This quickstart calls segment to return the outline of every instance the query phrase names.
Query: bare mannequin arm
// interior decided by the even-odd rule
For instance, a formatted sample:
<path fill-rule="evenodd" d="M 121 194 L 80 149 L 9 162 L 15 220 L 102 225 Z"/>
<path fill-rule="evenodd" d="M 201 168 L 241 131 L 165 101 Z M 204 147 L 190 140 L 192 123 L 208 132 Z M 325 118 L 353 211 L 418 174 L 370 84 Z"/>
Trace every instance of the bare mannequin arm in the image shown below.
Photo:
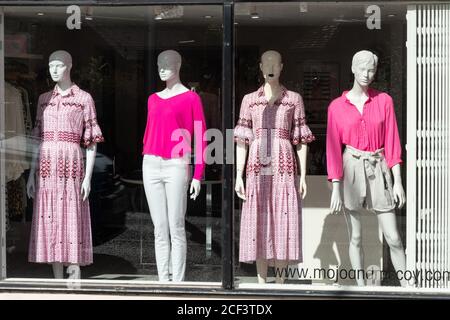
<path fill-rule="evenodd" d="M 395 200 L 397 204 L 399 209 L 401 209 L 404 205 L 406 201 L 406 199 L 404 191 L 402 184 L 401 172 L 401 168 L 400 164 L 395 164 L 391 169 L 393 174 L 394 180 L 393 191 Z"/>
<path fill-rule="evenodd" d="M 330 207 L 332 215 L 333 214 L 339 213 L 342 209 L 342 201 L 340 189 L 340 181 L 336 179 L 332 179 L 332 191 L 331 202 Z"/>
<path fill-rule="evenodd" d="M 307 167 L 306 169 L 307 157 L 307 152 L 308 148 L 307 144 L 305 144 L 299 143 L 296 148 L 300 166 L 300 182 L 299 186 L 300 186 L 299 192 L 303 199 L 305 198 L 307 193 L 306 177 Z"/>
<path fill-rule="evenodd" d="M 247 146 L 245 143 L 237 141 L 236 154 L 236 177 L 235 190 L 239 198 L 246 200 L 245 193 L 245 189 L 243 179 L 245 164 L 247 153 Z"/>
<path fill-rule="evenodd" d="M 86 151 L 86 171 L 81 190 L 81 194 L 83 198 L 83 202 L 84 200 L 85 202 L 88 197 L 91 190 L 91 180 L 93 172 L 96 155 L 97 148 L 97 144 L 95 143 L 87 148 Z"/>

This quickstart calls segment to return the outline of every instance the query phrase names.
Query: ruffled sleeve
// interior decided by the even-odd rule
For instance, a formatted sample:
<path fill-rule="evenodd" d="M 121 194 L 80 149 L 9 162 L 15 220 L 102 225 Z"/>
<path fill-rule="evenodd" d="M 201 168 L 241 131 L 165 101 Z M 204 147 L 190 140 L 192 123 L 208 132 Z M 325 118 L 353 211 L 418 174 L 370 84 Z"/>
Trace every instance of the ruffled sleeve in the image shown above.
<path fill-rule="evenodd" d="M 247 95 L 243 98 L 240 110 L 240 114 L 238 122 L 234 130 L 234 138 L 236 142 L 240 142 L 244 143 L 248 145 L 251 144 L 254 139 L 254 136 L 252 128 L 252 121 L 251 112 L 249 104 L 248 96 Z"/>
<path fill-rule="evenodd" d="M 104 138 L 102 132 L 97 122 L 95 106 L 93 99 L 89 94 L 83 111 L 84 115 L 84 130 L 82 142 L 86 148 L 96 143 L 104 142 Z"/>
<path fill-rule="evenodd" d="M 307 126 L 305 118 L 304 105 L 302 97 L 298 93 L 298 96 L 296 100 L 294 113 L 293 122 L 291 130 L 291 141 L 294 146 L 300 143 L 304 144 L 309 143 L 315 140 L 315 138 L 312 133 L 309 127 Z"/>

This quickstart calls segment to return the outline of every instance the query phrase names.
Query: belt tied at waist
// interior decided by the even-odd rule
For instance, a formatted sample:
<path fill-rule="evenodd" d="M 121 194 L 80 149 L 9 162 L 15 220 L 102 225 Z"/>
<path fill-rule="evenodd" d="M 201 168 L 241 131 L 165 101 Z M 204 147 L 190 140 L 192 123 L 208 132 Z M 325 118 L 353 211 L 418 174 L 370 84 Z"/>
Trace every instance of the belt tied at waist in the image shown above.
<path fill-rule="evenodd" d="M 368 178 L 375 178 L 375 168 L 378 162 L 384 160 L 384 148 L 379 149 L 373 152 L 367 151 L 363 151 L 347 145 L 345 150 L 350 153 L 354 158 L 360 160 L 364 162 L 364 167 L 366 174 Z"/>

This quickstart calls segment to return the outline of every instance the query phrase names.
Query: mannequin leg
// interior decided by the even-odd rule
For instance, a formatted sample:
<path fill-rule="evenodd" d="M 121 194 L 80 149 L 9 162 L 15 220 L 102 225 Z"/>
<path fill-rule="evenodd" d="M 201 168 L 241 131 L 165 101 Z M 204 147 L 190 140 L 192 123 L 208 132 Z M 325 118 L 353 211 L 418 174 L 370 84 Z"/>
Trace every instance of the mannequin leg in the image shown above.
<path fill-rule="evenodd" d="M 259 259 L 256 261 L 257 273 L 258 283 L 261 284 L 267 283 L 266 282 L 267 278 L 268 264 L 267 260 L 263 259 Z"/>
<path fill-rule="evenodd" d="M 363 260 L 364 260 L 362 248 L 362 236 L 361 217 L 359 212 L 355 211 L 346 211 L 349 213 L 351 225 L 351 236 L 349 248 L 349 255 L 351 263 L 353 269 L 356 273 L 356 281 L 358 286 L 364 286 L 365 282 L 361 270 L 363 270 Z"/>
<path fill-rule="evenodd" d="M 64 267 L 62 263 L 52 263 L 52 267 L 55 280 L 56 279 L 63 279 L 64 277 L 63 278 L 64 271 Z"/>
<path fill-rule="evenodd" d="M 394 212 L 388 212 L 386 213 L 378 213 L 377 215 L 379 223 L 384 235 L 385 239 L 389 246 L 392 263 L 397 273 L 401 276 L 403 276 L 406 269 L 406 258 L 404 249 L 397 227 L 396 216 Z M 401 279 L 399 284 L 404 287 L 408 285 L 408 281 Z"/>
<path fill-rule="evenodd" d="M 167 201 L 167 208 L 171 242 L 171 256 L 173 281 L 178 282 L 184 281 L 185 276 L 187 244 L 185 228 L 185 216 L 187 205 L 187 192 L 189 176 L 188 168 L 180 159 L 171 159 L 166 162 L 168 166 L 164 178 Z"/>
<path fill-rule="evenodd" d="M 275 260 L 275 270 L 279 270 L 276 273 L 276 283 L 281 284 L 283 284 L 285 280 L 285 274 L 287 271 L 288 264 L 287 261 L 283 260 Z"/>
<path fill-rule="evenodd" d="M 160 159 L 156 157 L 144 157 L 143 164 L 143 177 L 144 187 L 152 221 L 154 226 L 155 246 L 155 254 L 158 272 L 159 281 L 169 281 L 169 270 L 170 240 L 166 204 L 166 194 L 161 176 L 160 164 Z"/>

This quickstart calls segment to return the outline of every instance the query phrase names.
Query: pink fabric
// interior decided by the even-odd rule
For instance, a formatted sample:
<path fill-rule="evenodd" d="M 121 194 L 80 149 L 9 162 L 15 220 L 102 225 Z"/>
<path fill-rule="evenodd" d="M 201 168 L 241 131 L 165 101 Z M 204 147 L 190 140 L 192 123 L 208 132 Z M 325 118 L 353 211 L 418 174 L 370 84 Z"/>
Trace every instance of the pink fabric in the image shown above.
<path fill-rule="evenodd" d="M 257 91 L 243 97 L 239 120 L 234 132 L 235 140 L 249 144 L 249 149 L 246 170 L 246 196 L 247 200 L 243 203 L 240 228 L 240 250 L 239 261 L 248 262 L 264 259 L 273 264 L 274 260 L 287 260 L 291 262 L 302 262 L 301 215 L 301 198 L 298 192 L 299 175 L 294 145 L 313 141 L 314 137 L 305 122 L 305 116 L 303 102 L 301 96 L 297 93 L 283 89 L 281 97 L 275 102 L 273 106 L 269 106 L 262 87 Z"/>
<path fill-rule="evenodd" d="M 148 108 L 147 123 L 143 141 L 143 154 L 156 155 L 167 159 L 174 158 L 178 158 L 191 153 L 191 140 L 195 133 L 195 168 L 193 178 L 198 180 L 202 180 L 205 166 L 203 153 L 206 148 L 206 141 L 203 137 L 206 130 L 205 119 L 201 100 L 198 94 L 192 91 L 188 91 L 166 99 L 159 97 L 156 93 L 151 95 L 148 99 Z M 174 138 L 172 135 L 181 129 L 183 132 L 182 136 L 176 135 Z"/>
<path fill-rule="evenodd" d="M 80 194 L 82 182 L 85 174 L 84 169 L 83 153 L 80 147 L 80 142 L 87 146 L 104 140 L 100 128 L 97 123 L 94 102 L 90 94 L 73 85 L 67 95 L 61 97 L 56 88 L 52 91 L 43 94 L 39 96 L 36 124 L 32 135 L 41 140 L 39 155 L 39 165 L 36 177 L 36 189 L 29 250 L 29 262 L 50 263 L 54 262 L 87 265 L 93 263 L 91 227 L 89 201 L 83 201 Z"/>
<path fill-rule="evenodd" d="M 401 154 L 401 147 L 395 113 L 393 102 L 392 98 L 387 94 L 370 88 L 368 92 L 369 97 L 368 101 L 364 104 L 362 115 L 354 105 L 347 99 L 346 95 L 348 91 L 346 91 L 339 97 L 332 101 L 328 109 L 327 142 L 327 149 L 326 147 L 328 176 L 329 180 L 336 179 L 341 180 L 343 176 L 343 166 L 342 155 L 343 145 L 349 145 L 360 150 L 373 152 L 384 147 L 385 158 L 390 169 L 397 164 L 402 163 Z"/>

